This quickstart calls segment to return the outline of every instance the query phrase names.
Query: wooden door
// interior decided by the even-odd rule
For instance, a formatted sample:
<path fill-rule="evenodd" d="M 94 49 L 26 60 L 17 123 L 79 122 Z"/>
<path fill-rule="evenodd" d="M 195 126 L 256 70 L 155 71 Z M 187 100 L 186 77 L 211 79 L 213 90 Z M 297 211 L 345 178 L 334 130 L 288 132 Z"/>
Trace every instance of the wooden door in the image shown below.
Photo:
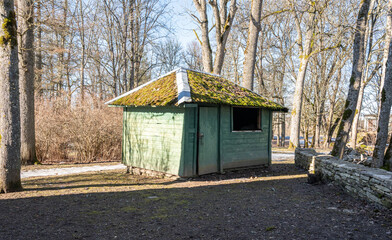
<path fill-rule="evenodd" d="M 218 126 L 218 107 L 199 107 L 199 127 L 198 142 L 199 146 L 198 151 L 198 173 L 199 175 L 217 172 L 219 171 L 218 163 L 218 135 L 219 131 Z"/>

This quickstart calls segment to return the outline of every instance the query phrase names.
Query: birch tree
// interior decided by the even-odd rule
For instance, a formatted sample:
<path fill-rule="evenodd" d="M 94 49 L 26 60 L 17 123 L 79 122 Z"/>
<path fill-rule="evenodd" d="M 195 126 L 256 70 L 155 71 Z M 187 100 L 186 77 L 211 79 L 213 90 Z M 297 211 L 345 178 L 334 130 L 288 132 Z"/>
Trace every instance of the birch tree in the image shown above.
<path fill-rule="evenodd" d="M 19 75 L 20 97 L 20 107 L 21 129 L 21 160 L 22 164 L 32 164 L 36 162 L 35 141 L 35 125 L 34 102 L 34 64 L 35 60 L 34 51 L 34 35 L 33 26 L 34 22 L 33 15 L 34 15 L 33 0 L 18 0 L 18 14 L 19 58 Z"/>
<path fill-rule="evenodd" d="M 352 71 L 350 79 L 349 90 L 347 96 L 343 114 L 334 146 L 331 154 L 340 158 L 342 158 L 344 153 L 344 149 L 348 140 L 349 133 L 355 113 L 362 76 L 363 67 L 365 59 L 365 39 L 366 31 L 368 24 L 368 16 L 370 5 L 371 0 L 361 0 L 354 36 L 353 53 L 353 62 Z"/>
<path fill-rule="evenodd" d="M 20 172 L 21 165 L 20 158 L 20 110 L 19 106 L 18 51 L 17 40 L 16 17 L 13 0 L 1 0 L 0 3 L 0 87 L 0 192 L 10 192 L 19 190 L 23 187 L 21 185 Z"/>
<path fill-rule="evenodd" d="M 386 156 L 388 161 L 384 162 L 384 153 L 387 141 L 388 135 L 388 128 L 391 109 L 392 101 L 392 0 L 389 0 L 388 5 L 386 32 L 384 51 L 384 59 L 382 69 L 382 79 L 383 85 L 381 89 L 380 110 L 378 116 L 378 125 L 376 142 L 373 154 L 373 158 L 372 167 L 380 167 L 384 165 L 391 166 L 390 156 Z"/>

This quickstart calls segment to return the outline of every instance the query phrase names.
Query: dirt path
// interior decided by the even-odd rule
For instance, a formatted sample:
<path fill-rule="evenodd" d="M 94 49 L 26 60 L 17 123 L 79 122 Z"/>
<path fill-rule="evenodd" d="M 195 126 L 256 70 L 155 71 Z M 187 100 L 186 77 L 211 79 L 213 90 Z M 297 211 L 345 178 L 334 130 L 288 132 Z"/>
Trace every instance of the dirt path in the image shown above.
<path fill-rule="evenodd" d="M 65 167 L 61 167 L 61 165 L 56 165 L 56 167 L 51 167 L 50 165 L 32 166 L 27 166 L 22 169 L 21 174 L 21 178 L 24 179 L 34 177 L 57 176 L 82 173 L 91 172 L 111 170 L 124 170 L 127 168 L 123 164 L 119 163 L 108 163 L 104 164 L 90 164 L 87 166 L 68 165 Z M 272 160 L 277 162 L 281 161 L 292 160 L 294 157 L 294 153 L 272 153 Z"/>
<path fill-rule="evenodd" d="M 40 178 L 30 178 L 23 181 L 25 192 L 0 195 L 0 239 L 392 239 L 392 211 L 381 210 L 349 196 L 331 185 L 307 185 L 305 172 L 294 167 L 292 160 L 275 161 L 270 169 L 257 169 L 232 172 L 222 175 L 212 175 L 186 181 L 175 181 L 168 179 L 156 179 L 127 175 L 119 170 L 105 172 Z"/>

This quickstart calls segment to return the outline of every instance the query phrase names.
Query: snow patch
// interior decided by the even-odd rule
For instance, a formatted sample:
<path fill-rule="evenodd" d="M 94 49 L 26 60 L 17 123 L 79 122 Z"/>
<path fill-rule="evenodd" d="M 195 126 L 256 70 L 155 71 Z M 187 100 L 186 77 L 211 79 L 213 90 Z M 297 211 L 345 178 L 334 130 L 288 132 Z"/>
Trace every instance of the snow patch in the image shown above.
<path fill-rule="evenodd" d="M 23 171 L 21 173 L 21 178 L 39 177 L 46 176 L 66 175 L 71 174 L 81 173 L 95 171 L 104 171 L 109 170 L 126 169 L 126 166 L 122 164 L 118 164 L 114 165 L 108 165 L 104 166 L 100 165 L 90 166 L 80 167 L 60 168 L 42 169 Z"/>

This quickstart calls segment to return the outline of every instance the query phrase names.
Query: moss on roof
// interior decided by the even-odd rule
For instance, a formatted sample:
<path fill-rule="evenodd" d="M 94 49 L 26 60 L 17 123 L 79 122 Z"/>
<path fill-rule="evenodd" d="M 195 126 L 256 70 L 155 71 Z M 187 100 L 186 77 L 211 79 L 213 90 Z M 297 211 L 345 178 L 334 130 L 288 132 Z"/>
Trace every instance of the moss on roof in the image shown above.
<path fill-rule="evenodd" d="M 286 111 L 286 108 L 279 104 L 273 102 L 245 88 L 239 86 L 234 83 L 220 77 L 212 75 L 191 71 L 188 70 L 188 81 L 191 89 L 191 93 L 192 101 L 199 103 L 207 103 L 222 104 L 240 106 L 247 106 L 262 107 L 274 110 L 279 110 Z"/>
<path fill-rule="evenodd" d="M 110 105 L 129 106 L 166 106 L 175 104 L 177 100 L 177 92 L 176 77 L 176 73 L 172 73 L 153 82 L 138 90 L 111 103 Z"/>
<path fill-rule="evenodd" d="M 287 111 L 287 108 L 279 104 L 273 102 L 245 88 L 239 86 L 230 81 L 214 75 L 187 70 L 189 84 L 191 92 L 191 98 L 193 103 L 200 103 L 219 104 L 239 106 L 246 106 L 261 107 L 273 110 L 282 111 Z M 178 97 L 176 77 L 176 73 L 174 72 L 151 83 L 125 96 L 114 101 L 109 105 L 128 106 L 159 106 L 178 105 Z"/>

